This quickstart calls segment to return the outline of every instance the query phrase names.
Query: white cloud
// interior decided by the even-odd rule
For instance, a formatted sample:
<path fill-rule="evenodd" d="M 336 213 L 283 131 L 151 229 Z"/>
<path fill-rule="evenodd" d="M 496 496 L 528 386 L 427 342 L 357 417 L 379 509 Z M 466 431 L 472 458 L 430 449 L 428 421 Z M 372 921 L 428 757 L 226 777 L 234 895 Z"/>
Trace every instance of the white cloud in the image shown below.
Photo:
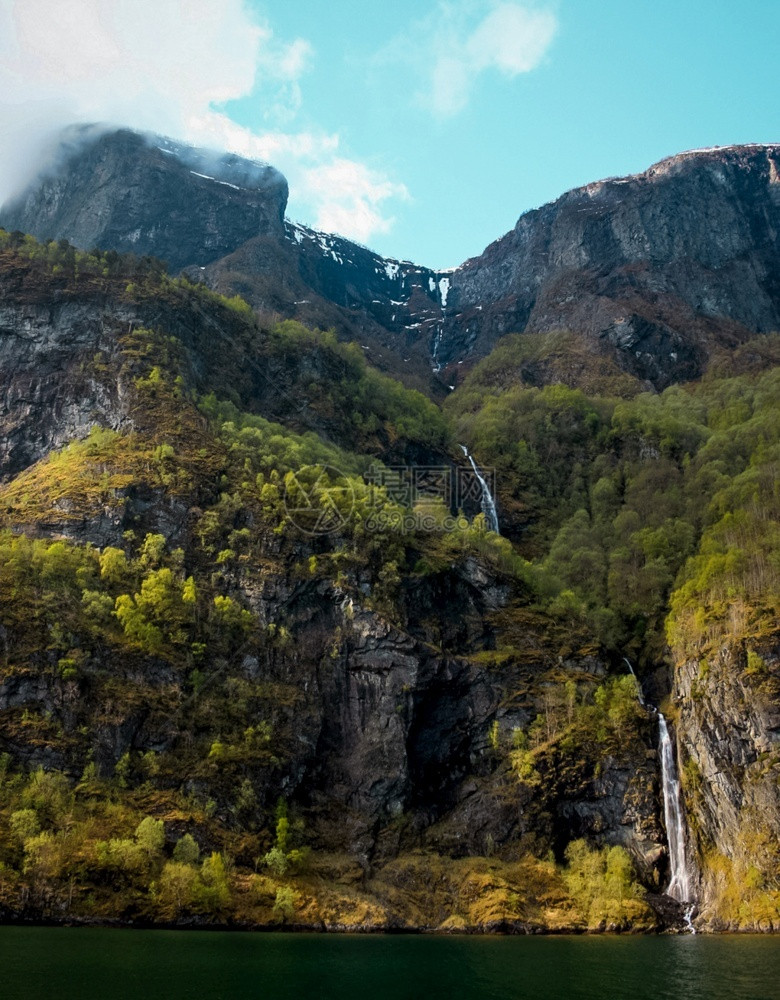
<path fill-rule="evenodd" d="M 341 231 L 361 239 L 386 230 L 390 222 L 383 212 L 384 203 L 405 190 L 339 153 L 339 135 L 295 130 L 292 124 L 302 103 L 301 81 L 310 67 L 315 53 L 307 39 L 279 40 L 267 23 L 255 21 L 242 0 L 0 0 L 0 201 L 29 179 L 30 168 L 45 134 L 72 121 L 106 121 L 154 131 L 196 143 L 226 148 L 271 162 L 288 176 L 294 209 L 318 223 L 338 216 Z M 257 120 L 266 124 L 257 134 L 234 123 L 222 108 L 228 101 L 259 94 Z M 334 215 L 339 207 L 351 205 L 355 214 Z"/>
<path fill-rule="evenodd" d="M 383 217 L 378 207 L 390 199 L 408 199 L 408 192 L 404 185 L 392 182 L 382 175 L 360 163 L 340 157 L 307 172 L 306 184 L 312 198 L 319 206 L 315 226 L 321 230 L 345 234 L 350 233 L 355 239 L 365 242 L 373 233 L 387 233 L 395 220 Z"/>
<path fill-rule="evenodd" d="M 256 64 L 272 49 L 267 58 L 274 62 L 270 31 L 249 21 L 239 0 L 1 0 L 11 31 L 0 40 L 0 88 L 6 104 L 54 101 L 85 117 L 126 115 L 138 127 L 186 130 L 189 117 L 199 109 L 244 95 L 253 88 Z"/>
<path fill-rule="evenodd" d="M 501 3 L 483 19 L 467 43 L 467 50 L 471 66 L 478 71 L 493 67 L 510 77 L 531 71 L 540 63 L 555 34 L 558 22 L 551 11 L 529 9 L 514 3 Z"/>
<path fill-rule="evenodd" d="M 445 118 L 455 115 L 467 106 L 476 80 L 483 73 L 494 71 L 509 79 L 534 70 L 545 56 L 557 31 L 557 19 L 552 10 L 530 4 L 492 0 L 440 0 L 435 13 L 416 25 L 408 35 L 392 43 L 385 51 L 385 60 L 400 57 L 413 64 L 425 82 L 417 96 L 421 104 L 437 117 Z"/>
<path fill-rule="evenodd" d="M 244 156 L 264 160 L 280 167 L 286 174 L 292 192 L 296 193 L 294 208 L 304 213 L 304 221 L 323 231 L 337 233 L 362 242 L 390 230 L 395 219 L 385 214 L 385 202 L 396 200 L 408 201 L 409 193 L 404 185 L 390 180 L 382 173 L 354 160 L 339 155 L 339 139 L 337 135 L 311 132 L 291 133 L 276 131 L 257 135 L 221 115 L 212 112 L 192 121 L 192 131 L 198 141 L 230 149 Z"/>

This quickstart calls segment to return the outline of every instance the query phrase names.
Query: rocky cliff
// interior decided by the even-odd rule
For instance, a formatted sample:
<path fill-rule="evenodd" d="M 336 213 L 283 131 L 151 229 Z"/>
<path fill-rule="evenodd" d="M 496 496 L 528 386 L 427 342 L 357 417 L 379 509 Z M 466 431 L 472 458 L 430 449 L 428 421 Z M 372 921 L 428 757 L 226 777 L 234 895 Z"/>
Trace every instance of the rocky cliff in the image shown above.
<path fill-rule="evenodd" d="M 752 332 L 774 331 L 780 324 L 780 229 L 780 146 L 747 146 L 687 152 L 660 162 L 642 174 L 594 183 L 567 193 L 553 203 L 522 216 L 511 232 L 455 271 L 441 350 L 443 362 L 456 361 L 471 353 L 484 354 L 502 335 L 514 331 L 574 330 L 615 355 L 626 370 L 658 386 L 697 376 L 714 344 L 732 344 Z"/>
<path fill-rule="evenodd" d="M 432 314 L 437 320 L 441 313 L 437 277 L 406 262 L 388 261 L 349 241 L 284 222 L 288 183 L 275 168 L 233 155 L 198 149 L 155 136 L 97 126 L 73 126 L 53 141 L 52 151 L 31 188 L 0 209 L 0 226 L 48 240 L 66 239 L 83 250 L 98 248 L 161 258 L 174 273 L 186 269 L 189 275 L 229 294 L 239 293 L 260 310 L 294 318 L 324 328 L 335 326 L 344 338 L 361 342 L 374 364 L 426 389 L 430 388 L 429 340 L 433 337 Z"/>
<path fill-rule="evenodd" d="M 780 326 L 779 230 L 780 224 L 780 147 L 757 145 L 694 151 L 669 158 L 635 176 L 605 180 L 568 192 L 555 202 L 521 216 L 514 229 L 473 259 L 447 273 L 381 257 L 350 241 L 283 221 L 286 183 L 272 168 L 131 133 L 71 129 L 54 166 L 16 202 L 0 210 L 0 225 L 48 239 L 67 238 L 77 245 L 155 254 L 176 270 L 189 266 L 205 269 L 198 275 L 222 292 L 243 294 L 254 306 L 324 326 L 335 325 L 344 337 L 365 343 L 372 361 L 404 376 L 423 378 L 423 364 L 444 375 L 445 383 L 457 383 L 458 367 L 485 356 L 503 335 L 515 332 L 573 331 L 596 354 L 615 360 L 622 369 L 656 388 L 701 375 L 712 352 Z"/>
<path fill-rule="evenodd" d="M 777 929 L 777 916 L 770 898 L 755 893 L 756 888 L 777 888 L 777 832 L 780 827 L 780 663 L 776 638 L 742 645 L 725 642 L 710 655 L 678 662 L 672 695 L 678 714 L 678 739 L 686 784 L 686 798 L 694 856 L 701 859 L 700 892 L 703 919 L 715 930 L 728 930 L 746 926 L 761 930 Z M 735 892 L 735 885 L 743 884 L 755 892 Z"/>
<path fill-rule="evenodd" d="M 665 875 L 657 765 L 651 721 L 609 676 L 606 659 L 588 650 L 587 635 L 546 635 L 554 620 L 533 608 L 508 544 L 460 521 L 434 528 L 440 513 L 425 516 L 372 497 L 360 475 L 338 472 L 381 459 L 458 467 L 432 403 L 370 373 L 354 350 L 292 325 L 266 330 L 247 309 L 184 280 L 171 280 L 150 262 L 84 254 L 4 234 L 0 381 L 5 458 L 0 496 L 0 702 L 2 766 L 16 775 L 0 792 L 0 906 L 9 914 L 166 919 L 216 912 L 202 901 L 154 903 L 148 880 L 178 871 L 171 853 L 183 835 L 238 866 L 229 883 L 232 920 L 273 923 L 275 893 L 294 883 L 302 925 L 341 927 L 436 927 L 457 916 L 452 928 L 653 926 L 655 920 L 624 867 L 621 902 L 576 904 L 560 867 L 571 842 L 588 842 L 598 868 L 611 850 L 623 849 L 646 886 L 656 889 Z M 289 520 L 290 488 L 314 459 L 329 464 L 335 481 L 309 501 L 352 505 L 325 534 L 302 530 Z M 161 826 L 169 844 L 138 867 L 122 830 L 145 816 Z M 29 881 L 39 836 L 60 860 Z M 289 840 L 273 829 L 280 796 L 291 817 Z M 377 515 L 402 513 L 411 526 L 400 531 Z M 46 807 L 33 789 L 54 782 Z M 101 835 L 87 814 L 97 800 Z M 307 868 L 297 868 L 303 848 L 312 853 Z M 123 803 L 112 819 L 111 788 Z M 440 871 L 433 885 L 423 872 Z"/>
<path fill-rule="evenodd" d="M 116 130 L 93 126 L 74 126 L 66 130 L 41 176 L 27 192 L 2 209 L 2 226 L 9 230 L 19 230 L 47 240 L 65 238 L 84 250 L 99 248 L 160 257 L 176 272 L 187 265 L 203 265 L 229 253 L 248 240 L 261 234 L 282 237 L 288 183 L 277 170 L 230 154 L 212 153 L 124 129 Z"/>
<path fill-rule="evenodd" d="M 655 720 L 640 704 L 623 656 L 631 656 L 676 736 L 703 927 L 778 928 L 777 759 L 777 465 L 778 337 L 743 338 L 774 323 L 776 149 L 763 147 L 680 156 L 639 177 L 584 188 L 531 215 L 480 259 L 446 274 L 384 259 L 357 245 L 283 221 L 284 183 L 268 169 L 231 160 L 207 166 L 202 154 L 122 132 L 93 136 L 17 207 L 8 224 L 65 219 L 56 243 L 0 231 L 0 770 L 0 914 L 29 917 L 263 924 L 293 920 L 306 927 L 518 930 L 647 928 L 680 920 L 679 908 L 654 898 L 668 879 Z M 367 364 L 383 351 L 436 366 L 487 350 L 504 314 L 530 334 L 510 339 L 440 408 Z M 462 457 L 461 441 L 496 473 L 504 537 L 488 531 L 477 515 L 484 489 Z M 607 351 L 601 386 L 620 386 L 621 399 L 559 385 L 561 365 Z M 135 253 L 78 252 L 60 237 L 83 221 L 84 240 L 126 238 L 128 218 L 144 220 Z M 268 315 L 275 311 L 337 326 L 353 344 Z M 138 252 L 167 246 L 179 254 L 180 278 Z M 639 389 L 693 376 L 717 353 L 706 379 L 655 395 Z M 675 307 L 641 347 L 636 317 Z M 138 185 L 156 178 L 150 209 L 127 173 L 137 169 Z M 544 340 L 566 313 L 577 331 Z M 620 337 L 598 327 L 620 307 Z M 241 292 L 266 314 L 214 291 Z M 440 485 L 467 484 L 455 498 Z M 178 213 L 191 200 L 192 227 Z"/>

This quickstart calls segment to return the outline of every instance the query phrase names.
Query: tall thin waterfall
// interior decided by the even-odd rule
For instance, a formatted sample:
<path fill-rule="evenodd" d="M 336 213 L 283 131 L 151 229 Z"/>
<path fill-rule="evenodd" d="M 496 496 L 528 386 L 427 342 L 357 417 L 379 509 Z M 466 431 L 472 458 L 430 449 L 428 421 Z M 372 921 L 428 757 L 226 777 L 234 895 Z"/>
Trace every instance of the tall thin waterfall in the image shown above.
<path fill-rule="evenodd" d="M 687 904 L 684 916 L 690 933 L 697 933 L 691 919 L 695 908 L 694 892 L 691 883 L 690 870 L 685 847 L 685 826 L 680 785 L 675 764 L 675 756 L 665 717 L 653 705 L 646 702 L 640 681 L 627 657 L 622 657 L 637 685 L 637 693 L 640 704 L 658 716 L 664 817 L 670 860 L 671 878 L 665 894 L 679 902 Z"/>
<path fill-rule="evenodd" d="M 665 893 L 681 903 L 689 903 L 693 901 L 693 896 L 685 849 L 685 829 L 682 806 L 680 785 L 677 775 L 674 752 L 665 717 L 658 712 L 662 782 L 665 822 L 669 851 L 671 879 Z"/>
<path fill-rule="evenodd" d="M 646 707 L 646 703 L 641 683 L 634 670 L 630 661 L 627 657 L 622 657 L 627 666 L 637 685 L 637 691 L 639 703 L 642 707 Z"/>
<path fill-rule="evenodd" d="M 489 529 L 497 534 L 500 534 L 499 524 L 496 505 L 494 498 L 487 483 L 466 446 L 461 444 L 461 448 L 464 454 L 469 460 L 473 470 L 481 486 L 481 507 Z"/>

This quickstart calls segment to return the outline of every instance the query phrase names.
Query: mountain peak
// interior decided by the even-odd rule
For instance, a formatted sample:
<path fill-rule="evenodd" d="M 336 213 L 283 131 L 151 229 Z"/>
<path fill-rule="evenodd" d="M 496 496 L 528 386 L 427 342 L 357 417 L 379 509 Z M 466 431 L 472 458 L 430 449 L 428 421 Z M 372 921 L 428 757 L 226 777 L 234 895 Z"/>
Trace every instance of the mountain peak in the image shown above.
<path fill-rule="evenodd" d="M 555 201 L 521 215 L 514 228 L 479 255 L 445 274 L 405 261 L 388 260 L 351 241 L 284 221 L 288 183 L 273 167 L 232 154 L 200 149 L 157 136 L 92 124 L 65 129 L 52 164 L 20 199 L 0 210 L 0 225 L 47 239 L 66 238 L 84 250 L 94 247 L 154 255 L 229 295 L 241 294 L 254 306 L 324 328 L 332 327 L 370 352 L 371 360 L 404 378 L 412 368 L 425 379 L 432 368 L 451 387 L 468 364 L 486 355 L 505 333 L 569 331 L 641 381 L 657 388 L 700 375 L 713 348 L 780 327 L 780 288 L 776 279 L 780 252 L 780 144 L 756 144 L 688 150 L 662 160 L 638 174 L 605 179 L 568 191 Z"/>
<path fill-rule="evenodd" d="M 286 178 L 272 166 L 228 153 L 199 148 L 151 134 L 97 124 L 78 124 L 64 129 L 56 138 L 40 174 L 25 192 L 0 209 L 0 224 L 7 229 L 19 229 L 42 239 L 65 238 L 86 250 L 94 247 L 159 256 L 176 271 L 190 264 L 202 266 L 229 253 L 254 236 L 270 233 L 281 237 L 288 192 Z"/>

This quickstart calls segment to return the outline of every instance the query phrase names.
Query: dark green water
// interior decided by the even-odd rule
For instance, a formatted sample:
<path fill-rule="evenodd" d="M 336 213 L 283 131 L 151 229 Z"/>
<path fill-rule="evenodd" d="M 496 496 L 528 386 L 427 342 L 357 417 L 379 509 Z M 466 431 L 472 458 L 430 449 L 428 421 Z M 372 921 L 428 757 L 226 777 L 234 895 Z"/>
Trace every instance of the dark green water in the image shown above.
<path fill-rule="evenodd" d="M 468 938 L 323 936 L 309 935 L 96 930 L 0 927 L 0 997 L 4 1000 L 272 1000 L 302 998 L 445 1000 L 541 1000 L 668 1000 L 778 1000 L 780 996 L 780 939 L 767 937 L 632 937 Z"/>

